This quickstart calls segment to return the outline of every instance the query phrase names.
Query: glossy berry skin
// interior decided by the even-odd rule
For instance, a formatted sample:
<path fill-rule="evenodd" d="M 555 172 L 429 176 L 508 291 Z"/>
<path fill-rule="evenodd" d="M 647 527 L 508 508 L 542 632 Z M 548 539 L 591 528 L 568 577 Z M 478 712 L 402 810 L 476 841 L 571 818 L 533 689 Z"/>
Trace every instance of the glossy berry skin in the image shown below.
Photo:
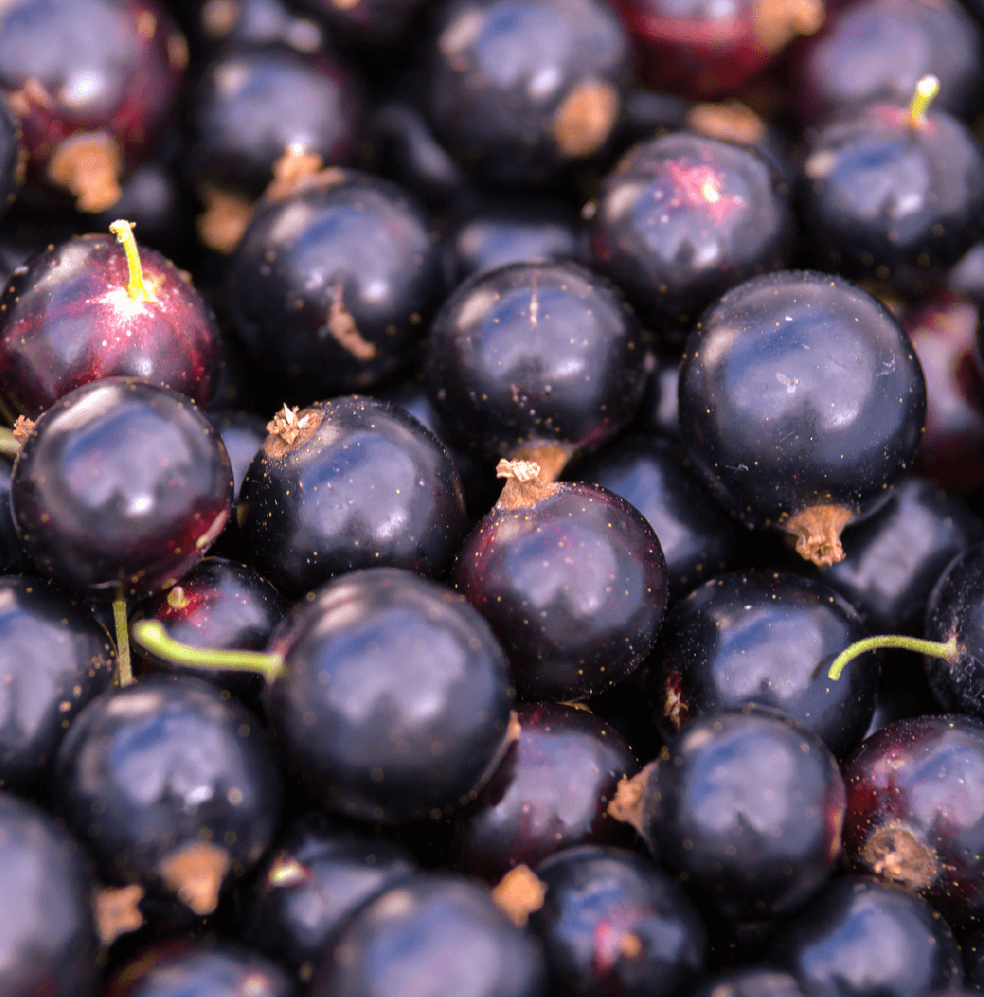
<path fill-rule="evenodd" d="M 326 948 L 349 919 L 362 905 L 418 871 L 417 863 L 401 844 L 382 838 L 373 838 L 341 825 L 320 814 L 310 814 L 292 824 L 277 842 L 252 888 L 245 915 L 245 938 L 253 945 L 293 971 L 304 981 L 309 981 Z"/>
<path fill-rule="evenodd" d="M 363 0 L 347 6 L 341 6 L 328 0 L 299 0 L 297 6 L 309 12 L 325 24 L 329 31 L 364 44 L 385 48 L 406 40 L 412 26 L 413 19 L 424 4 L 422 0 Z"/>
<path fill-rule="evenodd" d="M 547 979 L 541 946 L 528 933 L 516 927 L 496 908 L 486 887 L 448 874 L 421 874 L 386 892 L 365 906 L 351 919 L 333 948 L 328 951 L 310 987 L 310 997 L 415 997 L 421 990 L 464 997 L 537 997 L 546 991 Z"/>
<path fill-rule="evenodd" d="M 437 138 L 478 180 L 504 187 L 520 188 L 544 185 L 575 161 L 593 156 L 605 147 L 619 114 L 628 67 L 627 34 L 608 5 L 590 0 L 530 0 L 518 6 L 505 0 L 483 0 L 482 4 L 454 3 L 445 8 L 429 51 L 428 110 Z"/>
<path fill-rule="evenodd" d="M 931 295 L 902 314 L 902 322 L 912 341 L 924 372 L 927 388 L 926 424 L 915 469 L 954 495 L 964 496 L 984 484 L 984 470 L 975 458 L 984 446 L 984 380 L 977 357 L 979 353 L 976 343 L 980 320 L 980 305 L 966 294 L 943 291 Z"/>
<path fill-rule="evenodd" d="M 131 623 L 144 619 L 158 620 L 171 638 L 195 647 L 219 650 L 237 649 L 263 651 L 272 632 L 286 614 L 288 604 L 276 589 L 253 568 L 224 558 L 211 556 L 204 558 L 167 591 L 157 593 L 138 605 L 129 617 Z M 133 671 L 139 676 L 161 672 L 197 676 L 244 699 L 251 706 L 262 689 L 262 677 L 248 673 L 175 664 L 136 645 L 133 649 Z"/>
<path fill-rule="evenodd" d="M 533 504 L 507 508 L 500 502 L 470 533 L 459 551 L 453 570 L 454 585 L 487 619 L 508 654 L 516 687 L 525 700 L 562 700 L 583 698 L 615 685 L 636 667 L 655 642 L 667 600 L 667 568 L 657 536 L 640 512 L 619 497 L 598 486 L 561 481 Z"/>
<path fill-rule="evenodd" d="M 840 852 L 840 835 L 845 806 L 845 790 L 835 758 L 819 738 L 802 730 L 780 711 L 748 705 L 741 710 L 709 714 L 691 721 L 662 752 L 650 772 L 645 790 L 642 831 L 651 851 L 658 851 L 661 865 L 671 872 L 685 873 L 689 886 L 699 892 L 710 906 L 731 920 L 762 921 L 790 911 L 803 904 L 832 874 Z"/>
<path fill-rule="evenodd" d="M 474 277 L 454 291 L 435 318 L 427 342 L 426 374 L 429 392 L 444 422 L 455 433 L 485 454 L 508 456 L 524 445 L 554 444 L 574 449 L 610 438 L 629 422 L 641 401 L 645 380 L 642 332 L 619 292 L 603 278 L 573 263 L 541 264 L 518 263 Z"/>
<path fill-rule="evenodd" d="M 0 573 L 14 573 L 25 566 L 11 511 L 12 463 L 5 459 L 0 459 Z"/>
<path fill-rule="evenodd" d="M 186 397 L 172 391 L 127 378 L 112 378 L 87 384 L 66 395 L 38 419 L 18 455 L 13 475 L 12 508 L 23 548 L 41 572 L 86 593 L 114 598 L 118 590 L 143 595 L 172 585 L 204 555 L 225 524 L 231 510 L 232 476 L 229 460 L 214 428 Z"/>
<path fill-rule="evenodd" d="M 337 58 L 321 53 L 302 53 L 283 45 L 239 44 L 222 50 L 202 70 L 194 86 L 189 112 L 190 142 L 185 165 L 189 176 L 201 190 L 209 186 L 240 195 L 251 201 L 259 197 L 273 178 L 274 165 L 293 144 L 322 157 L 324 165 L 346 165 L 351 159 L 362 112 L 360 87 L 347 67 Z"/>
<path fill-rule="evenodd" d="M 589 227 L 593 264 L 623 289 L 644 320 L 671 337 L 690 326 L 707 306 L 729 288 L 756 275 L 783 267 L 789 254 L 794 233 L 794 218 L 788 185 L 770 161 L 753 147 L 678 131 L 636 144 L 604 180 Z"/>
<path fill-rule="evenodd" d="M 843 535 L 846 553 L 844 560 L 821 571 L 805 564 L 800 569 L 839 592 L 864 618 L 869 633 L 906 633 L 922 637 L 926 607 L 933 586 L 953 558 L 984 540 L 984 526 L 967 505 L 924 478 L 909 476 L 894 486 L 886 504 L 867 520 L 847 527 Z"/>
<path fill-rule="evenodd" d="M 801 193 L 807 237 L 816 248 L 817 265 L 851 278 L 873 277 L 906 291 L 942 283 L 946 272 L 980 235 L 984 201 L 984 153 L 966 125 L 945 111 L 932 106 L 922 124 L 914 127 L 907 104 L 870 104 L 848 117 L 833 121 L 820 130 L 805 151 L 801 177 Z"/>
<path fill-rule="evenodd" d="M 0 908 L 0 991 L 20 997 L 93 997 L 100 992 L 99 945 L 89 897 L 95 885 L 83 849 L 55 821 L 41 810 L 4 792 L 0 794 L 0 876 L 5 884 Z"/>
<path fill-rule="evenodd" d="M 883 101 L 909 102 L 920 78 L 931 72 L 940 80 L 940 91 L 933 104 L 963 118 L 971 111 L 980 82 L 983 50 L 981 30 L 964 6 L 953 0 L 858 0 L 830 13 L 823 31 L 804 43 L 793 67 L 794 111 L 816 125 L 862 106 Z"/>
<path fill-rule="evenodd" d="M 8 413 L 36 418 L 59 398 L 84 384 L 112 376 L 131 376 L 185 394 L 204 407 L 210 403 L 217 383 L 221 344 L 220 333 L 210 308 L 179 270 L 154 249 L 139 248 L 144 279 L 157 300 L 135 301 L 128 292 L 129 273 L 124 250 L 113 234 L 80 235 L 44 251 L 16 271 L 0 302 L 0 402 Z"/>
<path fill-rule="evenodd" d="M 645 856 L 612 848 L 585 846 L 560 852 L 539 864 L 534 872 L 547 889 L 542 906 L 530 915 L 530 929 L 543 940 L 552 980 L 572 997 L 599 997 L 615 992 L 626 997 L 664 997 L 687 992 L 704 968 L 707 946 L 706 929 L 694 906 L 680 885 Z"/>
<path fill-rule="evenodd" d="M 668 736 L 699 716 L 756 702 L 788 711 L 805 729 L 820 737 L 835 756 L 841 759 L 861 742 L 874 712 L 879 663 L 868 654 L 851 660 L 836 683 L 827 677 L 826 668 L 844 648 L 870 634 L 855 610 L 825 584 L 783 572 L 730 572 L 705 583 L 676 605 L 668 615 L 653 654 L 628 681 L 645 697 L 654 720 Z"/>
<path fill-rule="evenodd" d="M 978 543 L 955 558 L 937 580 L 928 600 L 924 636 L 931 640 L 946 641 L 955 637 L 957 644 L 956 658 L 952 662 L 942 658 L 925 658 L 926 675 L 934 694 L 945 709 L 984 718 L 984 599 L 984 543 Z"/>
<path fill-rule="evenodd" d="M 910 341 L 893 317 L 870 295 L 839 278 L 810 271 L 783 271 L 738 285 L 712 307 L 689 337 L 680 375 L 680 434 L 701 476 L 725 508 L 751 528 L 782 528 L 787 517 L 819 502 L 834 502 L 858 516 L 872 512 L 886 496 L 885 486 L 897 480 L 913 460 L 918 446 L 926 405 L 924 378 Z"/>
<path fill-rule="evenodd" d="M 458 866 L 493 883 L 518 864 L 534 865 L 560 850 L 584 844 L 617 844 L 624 841 L 624 828 L 607 814 L 607 804 L 613 798 L 620 779 L 636 774 L 637 764 L 628 745 L 610 725 L 592 713 L 566 704 L 541 703 L 520 705 L 517 709 L 519 734 L 486 787 L 461 815 L 455 830 Z"/>
<path fill-rule="evenodd" d="M 229 456 L 233 471 L 234 487 L 234 503 L 238 502 L 242 484 L 252 460 L 261 449 L 268 435 L 266 425 L 268 420 L 256 413 L 247 410 L 222 408 L 207 412 L 210 419 L 216 427 Z"/>
<path fill-rule="evenodd" d="M 23 180 L 24 168 L 24 154 L 21 142 L 20 125 L 7 100 L 0 98 L 0 218 L 14 201 Z"/>
<path fill-rule="evenodd" d="M 450 288 L 473 276 L 514 263 L 573 261 L 585 262 L 586 246 L 583 229 L 576 215 L 566 203 L 544 199 L 514 197 L 493 199 L 469 213 L 456 224 L 446 241 L 445 268 Z"/>
<path fill-rule="evenodd" d="M 295 997 L 297 989 L 283 968 L 252 951 L 228 942 L 208 943 L 186 937 L 173 939 L 144 950 L 139 956 L 122 967 L 106 984 L 102 997 L 243 997 L 248 994 L 258 997 Z"/>
<path fill-rule="evenodd" d="M 242 486 L 236 519 L 252 564 L 289 598 L 295 598 L 346 571 L 379 566 L 402 568 L 430 576 L 440 576 L 453 556 L 465 527 L 464 499 L 458 472 L 446 447 L 405 410 L 383 401 L 361 396 L 342 396 L 305 408 L 292 417 L 298 422 L 308 420 L 296 442 L 287 445 L 273 432 L 251 464 Z"/>
<path fill-rule="evenodd" d="M 910 997 L 959 989 L 962 978 L 959 949 L 945 920 L 922 898 L 905 889 L 864 876 L 845 876 L 829 884 L 816 898 L 781 931 L 774 946 L 773 960 L 792 974 L 807 993 L 837 997 L 882 997 Z"/>
<path fill-rule="evenodd" d="M 272 637 L 268 650 L 283 655 L 287 670 L 268 689 L 266 705 L 285 757 L 325 810 L 383 824 L 439 817 L 459 806 L 486 781 L 504 753 L 512 693 L 506 660 L 487 623 L 459 595 L 411 572 L 384 568 L 345 573 L 299 604 Z"/>
<path fill-rule="evenodd" d="M 16 791 L 41 791 L 57 746 L 77 714 L 92 697 L 102 692 L 111 682 L 115 664 L 115 650 L 107 631 L 84 604 L 46 580 L 21 575 L 0 577 L 0 783 L 4 788 Z"/>
<path fill-rule="evenodd" d="M 779 7 L 780 30 L 776 33 L 771 22 L 777 9 L 747 0 L 721 7 L 695 0 L 683 3 L 664 0 L 618 0 L 616 6 L 635 41 L 639 71 L 649 86 L 698 99 L 726 96 L 763 70 L 788 41 L 800 33 L 808 33 L 820 26 L 809 5 L 804 5 L 805 22 L 797 28 L 794 16 L 782 22 L 783 9 Z"/>
<path fill-rule="evenodd" d="M 218 870 L 218 885 L 227 885 L 229 875 L 241 876 L 258 862 L 270 844 L 279 822 L 284 790 L 279 764 L 257 717 L 204 682 L 182 676 L 149 676 L 135 684 L 96 696 L 74 722 L 58 749 L 53 780 L 53 797 L 64 820 L 87 845 L 106 881 L 119 884 L 136 883 L 153 890 L 171 889 L 198 914 L 212 913 L 185 884 L 181 864 L 203 848 Z"/>
<path fill-rule="evenodd" d="M 844 855 L 855 869 L 880 876 L 922 893 L 955 924 L 979 917 L 984 910 L 984 823 L 977 803 L 984 795 L 984 723 L 974 717 L 953 713 L 912 718 L 892 723 L 869 736 L 843 768 L 848 804 L 843 833 Z"/>
<path fill-rule="evenodd" d="M 705 978 L 692 992 L 693 997 L 805 997 L 805 993 L 792 974 L 765 963 L 739 966 L 721 971 Z"/>
<path fill-rule="evenodd" d="M 108 140 L 108 157 L 116 163 L 115 177 L 148 157 L 163 125 L 174 111 L 188 55 L 186 42 L 163 7 L 153 0 L 18 0 L 5 6 L 0 21 L 0 85 L 20 120 L 28 159 L 28 190 L 51 203 L 53 186 L 69 190 L 74 196 L 82 193 L 65 180 L 61 160 L 72 155 L 73 147 L 92 137 Z M 81 197 L 78 206 L 85 211 L 97 211 L 114 203 L 113 193 L 100 193 L 98 204 Z"/>
<path fill-rule="evenodd" d="M 620 496 L 644 514 L 657 535 L 666 560 L 670 600 L 680 598 L 703 581 L 729 567 L 735 551 L 735 525 L 692 474 L 687 460 L 679 446 L 665 437 L 638 434 L 620 439 L 565 472 L 566 478 L 598 484 Z"/>
<path fill-rule="evenodd" d="M 366 388 L 406 363 L 413 343 L 424 330 L 439 284 L 438 252 L 430 237 L 428 220 L 416 202 L 397 185 L 362 173 L 329 169 L 286 198 L 261 202 L 229 263 L 225 286 L 232 319 L 247 352 L 285 396 L 280 400 L 298 405 L 339 393 Z"/>

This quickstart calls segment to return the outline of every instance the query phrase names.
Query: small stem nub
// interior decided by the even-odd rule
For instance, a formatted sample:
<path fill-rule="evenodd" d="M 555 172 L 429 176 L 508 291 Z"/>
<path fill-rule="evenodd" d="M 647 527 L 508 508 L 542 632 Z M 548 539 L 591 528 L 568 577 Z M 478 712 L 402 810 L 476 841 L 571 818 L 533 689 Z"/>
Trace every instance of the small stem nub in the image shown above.
<path fill-rule="evenodd" d="M 932 102 L 939 92 L 940 84 L 939 78 L 932 74 L 926 74 L 917 82 L 914 94 L 909 106 L 910 122 L 911 127 L 917 129 L 921 128 L 925 125 L 927 112 Z"/>
<path fill-rule="evenodd" d="M 168 635 L 162 624 L 156 620 L 142 620 L 134 623 L 131 628 L 131 636 L 134 642 L 148 652 L 166 661 L 185 666 L 219 670 L 258 673 L 271 683 L 284 673 L 284 662 L 281 656 L 272 653 L 243 650 L 217 650 L 196 647 L 176 640 Z"/>
<path fill-rule="evenodd" d="M 127 289 L 129 295 L 134 301 L 147 302 L 157 301 L 153 291 L 144 279 L 138 248 L 132 229 L 132 224 L 126 220 L 120 219 L 113 222 L 109 227 L 123 247 L 126 257 L 129 270 L 129 281 Z"/>
<path fill-rule="evenodd" d="M 952 636 L 947 642 L 934 641 L 899 635 L 886 635 L 868 638 L 858 641 L 848 647 L 835 658 L 828 671 L 828 678 L 838 681 L 845 666 L 856 657 L 863 653 L 889 647 L 903 649 L 952 661 L 956 659 L 958 652 L 956 636 Z"/>

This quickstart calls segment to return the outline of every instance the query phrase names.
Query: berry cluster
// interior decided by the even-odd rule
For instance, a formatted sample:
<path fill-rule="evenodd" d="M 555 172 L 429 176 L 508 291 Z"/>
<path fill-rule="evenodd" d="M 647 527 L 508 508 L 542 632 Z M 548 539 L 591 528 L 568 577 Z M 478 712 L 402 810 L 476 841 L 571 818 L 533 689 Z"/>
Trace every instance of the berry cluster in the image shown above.
<path fill-rule="evenodd" d="M 709 4 L 622 0 L 4 0 L 0 27 L 0 997 L 955 997 L 984 988 L 984 162 L 978 102 L 984 94 L 984 5 L 969 0 L 746 0 Z"/>

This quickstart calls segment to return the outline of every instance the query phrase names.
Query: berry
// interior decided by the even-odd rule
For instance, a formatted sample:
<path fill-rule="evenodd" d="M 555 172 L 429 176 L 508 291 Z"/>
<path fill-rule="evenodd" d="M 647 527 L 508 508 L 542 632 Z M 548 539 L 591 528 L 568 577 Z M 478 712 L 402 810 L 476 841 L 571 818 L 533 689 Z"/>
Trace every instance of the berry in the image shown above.
<path fill-rule="evenodd" d="M 453 573 L 454 585 L 486 617 L 508 654 L 518 690 L 525 699 L 561 700 L 586 697 L 618 683 L 637 666 L 656 640 L 667 599 L 667 571 L 659 541 L 642 514 L 624 500 L 602 488 L 580 483 L 543 483 L 536 463 L 501 461 L 498 474 L 508 480 L 498 504 L 469 534 L 458 554 Z"/>
<path fill-rule="evenodd" d="M 796 536 L 797 553 L 823 567 L 843 558 L 839 532 L 850 521 L 873 512 L 888 496 L 887 487 L 900 477 L 915 457 L 926 410 L 925 382 L 910 340 L 895 320 L 874 298 L 838 277 L 807 271 L 784 271 L 741 284 L 724 295 L 689 336 L 680 375 L 680 432 L 696 468 L 722 505 L 751 528 L 781 530 Z"/>
<path fill-rule="evenodd" d="M 284 408 L 268 426 L 269 437 L 250 465 L 241 490 L 236 519 L 252 564 L 281 591 L 294 599 L 343 572 L 378 566 L 401 568 L 439 577 L 448 565 L 465 529 L 465 509 L 460 480 L 450 453 L 426 428 L 401 408 L 369 397 L 341 396 L 300 410 Z"/>
<path fill-rule="evenodd" d="M 0 404 L 9 413 L 35 418 L 68 392 L 85 384 L 112 376 L 131 376 L 187 395 L 204 407 L 211 402 L 218 378 L 220 334 L 210 309 L 185 277 L 157 251 L 137 248 L 128 222 L 117 221 L 112 224 L 115 235 L 80 235 L 42 252 L 17 269 L 0 302 Z"/>
<path fill-rule="evenodd" d="M 207 551 L 224 526 L 231 510 L 232 476 L 230 462 L 213 426 L 187 398 L 173 391 L 126 378 L 106 378 L 71 391 L 40 416 L 20 450 L 14 469 L 11 497 L 14 518 L 23 548 L 40 571 L 75 589 L 115 598 L 119 592 L 144 595 L 175 584 Z"/>

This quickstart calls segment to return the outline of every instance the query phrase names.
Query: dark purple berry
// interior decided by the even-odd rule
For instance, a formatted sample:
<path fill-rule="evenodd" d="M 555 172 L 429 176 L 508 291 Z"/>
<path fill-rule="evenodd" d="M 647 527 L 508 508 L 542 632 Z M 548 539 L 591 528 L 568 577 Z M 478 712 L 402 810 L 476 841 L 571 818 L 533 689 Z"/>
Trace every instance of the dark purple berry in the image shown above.
<path fill-rule="evenodd" d="M 485 783 L 506 750 L 512 693 L 506 658 L 485 621 L 460 595 L 410 572 L 384 568 L 343 574 L 297 605 L 272 638 L 269 647 L 285 664 L 268 689 L 266 708 L 288 762 L 326 810 L 368 821 L 395 823 L 443 816 L 461 806 Z"/>
<path fill-rule="evenodd" d="M 682 886 L 643 855 L 593 845 L 562 851 L 536 866 L 536 876 L 546 887 L 543 905 L 530 915 L 530 929 L 543 940 L 553 985 L 572 997 L 604 997 L 615 992 L 624 997 L 670 997 L 688 992 L 704 968 L 707 947 L 706 928 Z"/>
<path fill-rule="evenodd" d="M 924 899 L 903 888 L 868 877 L 847 876 L 834 881 L 782 930 L 775 943 L 774 960 L 789 971 L 807 993 L 825 997 L 910 997 L 958 990 L 963 978 L 959 948 L 946 921 Z"/>
<path fill-rule="evenodd" d="M 451 561 L 465 528 L 464 500 L 458 472 L 446 447 L 405 410 L 385 402 L 363 396 L 342 396 L 300 410 L 284 408 L 269 425 L 270 435 L 250 466 L 242 486 L 236 518 L 250 560 L 265 577 L 292 599 L 347 571 L 380 566 L 401 568 L 439 577 Z"/>
<path fill-rule="evenodd" d="M 628 745 L 607 722 L 585 710 L 570 705 L 542 703 L 517 707 L 518 734 L 490 781 L 458 819 L 456 832 L 459 867 L 494 882 L 517 865 L 533 866 L 555 852 L 578 845 L 624 842 L 623 828 L 606 813 L 620 779 L 636 774 L 637 764 Z"/>
<path fill-rule="evenodd" d="M 696 468 L 721 503 L 750 528 L 783 530 L 796 536 L 798 553 L 822 566 L 842 559 L 840 531 L 851 520 L 872 513 L 889 495 L 887 487 L 900 477 L 916 456 L 925 414 L 925 382 L 910 339 L 878 300 L 838 277 L 807 271 L 783 271 L 736 286 L 708 311 L 688 339 L 680 376 L 680 432 Z"/>
<path fill-rule="evenodd" d="M 55 821 L 31 805 L 5 793 L 0 793 L 0 879 L 5 885 L 0 903 L 0 991 L 18 997 L 95 997 L 99 992 L 99 941 L 91 905 L 94 885 L 83 850 Z"/>
<path fill-rule="evenodd" d="M 295 822 L 280 838 L 253 885 L 245 915 L 245 937 L 259 949 L 293 970 L 303 982 L 310 979 L 326 948 L 350 918 L 364 904 L 417 871 L 417 864 L 406 850 L 395 842 L 358 833 L 316 813 Z"/>
<path fill-rule="evenodd" d="M 120 236 L 92 234 L 73 238 L 41 252 L 16 270 L 0 302 L 0 404 L 12 417 L 22 413 L 34 419 L 72 389 L 111 376 L 129 376 L 178 391 L 204 407 L 211 403 L 218 376 L 221 337 L 212 312 L 185 276 L 156 250 L 140 248 L 136 276 L 121 240 L 133 238 L 125 222 Z"/>
<path fill-rule="evenodd" d="M 153 676 L 94 698 L 73 723 L 57 752 L 52 794 L 61 814 L 94 855 L 102 876 L 112 883 L 135 884 L 154 891 L 169 890 L 198 915 L 213 913 L 223 888 L 257 864 L 270 844 L 279 823 L 283 789 L 280 767 L 257 717 L 204 682 L 182 676 Z"/>
<path fill-rule="evenodd" d="M 527 700 L 561 700 L 583 698 L 615 685 L 633 670 L 654 645 L 667 600 L 667 568 L 657 536 L 641 513 L 619 496 L 597 486 L 571 482 L 544 483 L 535 464 L 502 461 L 499 475 L 509 479 L 495 508 L 471 532 L 459 551 L 453 572 L 454 585 L 486 617 L 509 656 L 516 687 Z"/>
<path fill-rule="evenodd" d="M 40 416 L 20 450 L 15 464 L 11 497 L 15 522 L 23 547 L 39 570 L 70 587 L 115 598 L 118 592 L 143 595 L 174 584 L 207 552 L 227 520 L 231 509 L 232 477 L 229 459 L 214 427 L 189 399 L 173 391 L 125 378 L 109 378 L 75 389 Z"/>
<path fill-rule="evenodd" d="M 436 874 L 414 876 L 364 906 L 348 923 L 335 945 L 327 951 L 311 985 L 310 997 L 414 997 L 437 986 L 457 997 L 540 997 L 546 991 L 547 977 L 541 946 L 529 933 L 516 927 L 496 907 L 487 888 L 462 878 Z"/>

